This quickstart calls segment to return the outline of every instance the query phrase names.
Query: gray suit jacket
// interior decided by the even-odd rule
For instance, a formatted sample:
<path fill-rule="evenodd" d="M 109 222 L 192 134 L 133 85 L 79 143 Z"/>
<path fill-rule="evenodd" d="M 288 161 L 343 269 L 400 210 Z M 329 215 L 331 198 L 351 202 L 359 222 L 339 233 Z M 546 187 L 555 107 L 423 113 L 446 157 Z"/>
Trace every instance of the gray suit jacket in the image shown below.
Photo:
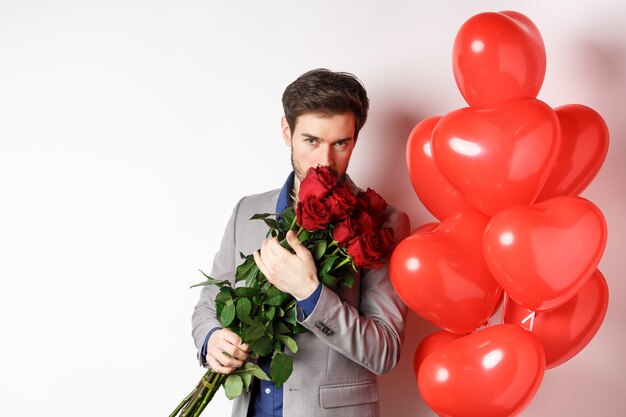
<path fill-rule="evenodd" d="M 293 373 L 283 387 L 283 417 L 316 417 L 327 416 L 358 417 L 379 416 L 377 381 L 375 374 L 382 374 L 392 369 L 399 360 L 407 309 L 393 290 L 386 266 L 381 269 L 364 271 L 351 289 L 341 287 L 336 292 L 324 287 L 317 305 L 312 313 L 301 322 L 310 332 L 295 336 L 300 350 L 294 355 Z M 215 257 L 211 276 L 216 279 L 228 279 L 234 281 L 236 267 L 242 262 L 239 253 L 250 254 L 259 248 L 267 233 L 265 222 L 250 219 L 254 214 L 275 212 L 279 189 L 242 198 L 234 209 L 223 236 L 220 249 Z M 204 286 L 192 317 L 192 333 L 199 352 L 209 331 L 221 325 L 216 318 L 213 301 L 217 291 L 216 286 Z M 409 233 L 409 221 L 407 215 L 389 206 L 387 210 L 389 215 L 388 226 L 393 227 L 397 243 Z M 251 395 L 245 392 L 234 401 L 232 417 L 246 417 Z"/>

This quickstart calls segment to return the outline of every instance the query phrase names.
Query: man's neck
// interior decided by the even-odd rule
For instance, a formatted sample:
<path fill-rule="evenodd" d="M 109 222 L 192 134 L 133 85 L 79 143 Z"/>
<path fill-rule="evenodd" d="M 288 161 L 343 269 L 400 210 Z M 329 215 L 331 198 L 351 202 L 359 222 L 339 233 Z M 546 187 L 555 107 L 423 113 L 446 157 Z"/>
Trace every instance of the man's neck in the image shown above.
<path fill-rule="evenodd" d="M 295 209 L 298 201 L 298 195 L 301 182 L 297 176 L 297 174 L 294 178 L 294 181 L 293 188 L 290 193 L 290 202 L 293 208 Z"/>

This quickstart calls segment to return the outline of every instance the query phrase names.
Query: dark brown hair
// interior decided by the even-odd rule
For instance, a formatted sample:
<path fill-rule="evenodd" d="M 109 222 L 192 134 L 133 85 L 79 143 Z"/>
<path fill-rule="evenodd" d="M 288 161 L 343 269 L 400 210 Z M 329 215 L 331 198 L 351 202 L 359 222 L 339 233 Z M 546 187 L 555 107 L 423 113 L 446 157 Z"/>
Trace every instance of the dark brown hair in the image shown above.
<path fill-rule="evenodd" d="M 329 116 L 351 112 L 355 115 L 355 139 L 366 121 L 369 105 L 367 93 L 360 81 L 352 74 L 344 72 L 334 72 L 323 68 L 319 68 L 304 73 L 289 85 L 283 93 L 282 100 L 285 116 L 291 132 L 293 133 L 298 116 L 309 113 L 317 113 Z"/>

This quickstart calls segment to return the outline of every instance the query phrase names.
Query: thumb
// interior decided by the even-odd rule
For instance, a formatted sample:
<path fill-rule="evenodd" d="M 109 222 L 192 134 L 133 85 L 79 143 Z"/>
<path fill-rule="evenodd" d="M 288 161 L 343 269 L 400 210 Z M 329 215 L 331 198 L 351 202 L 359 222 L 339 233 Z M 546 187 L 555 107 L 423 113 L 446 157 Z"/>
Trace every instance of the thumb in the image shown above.
<path fill-rule="evenodd" d="M 295 251 L 296 255 L 301 258 L 311 254 L 306 248 L 299 240 L 297 235 L 293 230 L 289 230 L 286 235 L 287 242 L 288 242 L 291 248 Z"/>

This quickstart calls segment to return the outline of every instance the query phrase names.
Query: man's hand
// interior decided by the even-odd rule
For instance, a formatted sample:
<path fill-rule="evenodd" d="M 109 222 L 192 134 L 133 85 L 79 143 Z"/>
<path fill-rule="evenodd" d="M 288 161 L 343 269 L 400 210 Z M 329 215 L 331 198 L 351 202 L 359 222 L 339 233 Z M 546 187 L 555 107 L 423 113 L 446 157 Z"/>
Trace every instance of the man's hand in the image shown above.
<path fill-rule="evenodd" d="M 206 360 L 211 369 L 217 373 L 230 374 L 243 365 L 247 358 L 250 347 L 242 342 L 241 338 L 229 329 L 225 328 L 214 331 L 211 335 L 207 343 L 207 349 Z"/>
<path fill-rule="evenodd" d="M 260 252 L 256 250 L 253 255 L 256 263 L 260 270 L 268 280 L 272 284 L 284 292 L 291 294 L 296 300 L 300 301 L 309 297 L 316 289 L 318 285 L 317 270 L 311 253 L 300 243 L 296 234 L 292 231 L 288 231 L 286 235 L 287 241 L 296 254 L 293 254 L 281 246 L 276 238 L 265 240 L 262 244 Z"/>

